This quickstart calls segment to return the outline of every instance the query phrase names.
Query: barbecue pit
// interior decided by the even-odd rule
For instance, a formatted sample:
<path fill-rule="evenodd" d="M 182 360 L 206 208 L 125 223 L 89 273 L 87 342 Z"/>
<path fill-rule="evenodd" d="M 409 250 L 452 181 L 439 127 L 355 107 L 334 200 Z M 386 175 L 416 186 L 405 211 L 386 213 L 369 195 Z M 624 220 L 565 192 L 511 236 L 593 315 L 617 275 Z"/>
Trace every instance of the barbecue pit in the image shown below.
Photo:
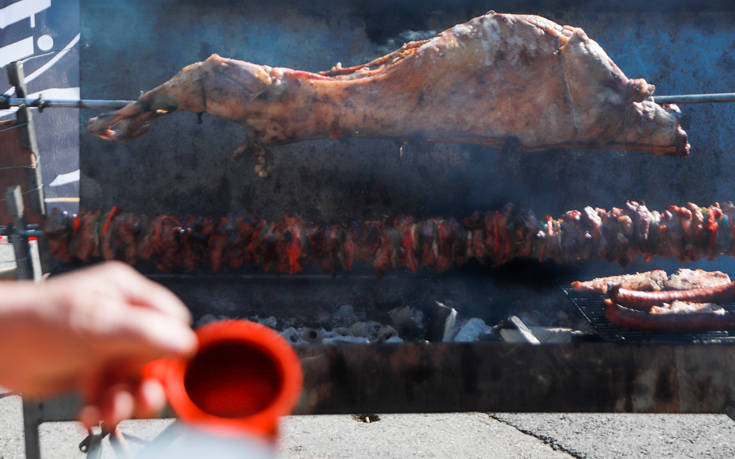
<path fill-rule="evenodd" d="M 308 387 L 298 410 L 302 413 L 449 411 L 463 410 L 536 411 L 722 412 L 735 397 L 733 358 L 728 331 L 702 336 L 680 335 L 634 340 L 593 318 L 599 296 L 583 301 L 563 290 L 571 281 L 624 272 L 619 265 L 599 260 L 560 264 L 525 260 L 493 268 L 472 263 L 445 273 L 396 271 L 378 279 L 371 268 L 358 265 L 352 273 L 327 274 L 313 265 L 296 274 L 264 273 L 257 269 L 160 273 L 152 268 L 145 272 L 183 297 L 199 323 L 224 317 L 248 318 L 272 324 L 298 341 Z M 396 215 L 462 217 L 478 210 L 500 210 L 507 201 L 541 215 L 559 215 L 573 208 L 623 206 L 628 199 L 643 201 L 652 209 L 694 201 L 704 205 L 733 199 L 729 159 L 735 147 L 731 134 L 735 121 L 732 103 L 682 107 L 692 149 L 690 158 L 659 158 L 628 152 L 551 151 L 524 153 L 513 149 L 423 142 L 361 139 L 309 141 L 278 147 L 271 179 L 264 181 L 254 176 L 248 158 L 235 163 L 230 156 L 242 136 L 241 128 L 214 117 L 180 113 L 161 119 L 148 135 L 122 145 L 80 134 L 81 207 L 106 211 L 116 205 L 129 212 L 222 217 L 233 211 L 250 212 L 268 220 L 280 220 L 288 211 L 325 224 L 378 219 Z M 337 7 L 318 1 L 307 6 L 276 2 L 269 5 L 185 2 L 174 8 L 167 2 L 82 1 L 81 96 L 88 99 L 131 99 L 168 78 L 175 70 L 215 52 L 254 62 L 319 70 L 341 62 L 345 67 L 377 57 L 408 39 L 419 39 L 485 12 L 480 2 L 390 5 L 374 2 Z M 630 77 L 643 77 L 657 85 L 657 94 L 723 93 L 735 87 L 731 49 L 735 9 L 719 4 L 694 12 L 680 1 L 653 11 L 639 5 L 544 5 L 528 2 L 511 8 L 543 15 L 557 22 L 582 26 Z M 730 257 L 684 263 L 656 257 L 649 264 L 638 259 L 624 267 L 625 272 L 686 267 L 735 271 Z M 526 341 L 549 328 L 564 328 L 564 344 L 538 346 L 503 342 L 503 335 Z M 471 319 L 481 319 L 487 327 L 466 344 L 440 343 L 454 338 Z M 362 346 L 339 341 L 378 340 L 379 329 L 399 343 Z M 43 407 L 39 420 L 59 420 L 59 412 Z M 81 124 L 98 112 L 80 109 Z M 55 265 L 57 272 L 74 266 Z"/>

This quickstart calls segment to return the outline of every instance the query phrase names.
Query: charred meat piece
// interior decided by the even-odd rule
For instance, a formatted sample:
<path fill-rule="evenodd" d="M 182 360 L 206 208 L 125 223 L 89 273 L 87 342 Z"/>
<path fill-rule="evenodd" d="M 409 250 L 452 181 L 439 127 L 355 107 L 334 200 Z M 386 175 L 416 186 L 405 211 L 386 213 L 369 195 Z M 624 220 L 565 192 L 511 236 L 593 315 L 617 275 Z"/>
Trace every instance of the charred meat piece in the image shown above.
<path fill-rule="evenodd" d="M 655 291 L 663 289 L 668 278 L 667 273 L 662 270 L 655 270 L 641 273 L 628 274 L 598 278 L 588 281 L 575 281 L 571 284 L 574 289 L 578 291 L 592 291 L 606 294 L 611 286 L 620 286 L 627 289 L 642 291 Z"/>
<path fill-rule="evenodd" d="M 99 236 L 102 223 L 99 218 L 101 211 L 97 210 L 90 212 L 81 214 L 76 216 L 73 221 L 73 256 L 80 261 L 85 262 L 89 261 L 100 256 L 100 240 Z"/>
<path fill-rule="evenodd" d="M 594 148 L 648 151 L 657 154 L 687 155 L 689 151 L 688 139 L 679 122 L 679 109 L 673 105 L 659 105 L 649 100 L 656 87 L 641 79 L 628 79 L 597 43 L 589 38 L 582 29 L 558 24 L 538 16 L 490 13 L 453 27 L 428 40 L 407 43 L 394 52 L 362 65 L 314 73 L 250 63 L 213 55 L 205 61 L 189 65 L 171 79 L 141 96 L 137 101 L 121 109 L 90 119 L 87 130 L 103 139 L 123 141 L 143 134 L 154 118 L 179 110 L 206 112 L 247 126 L 247 138 L 235 153 L 250 152 L 255 156 L 258 174 L 267 176 L 267 157 L 264 146 L 317 138 L 365 137 L 402 139 L 420 137 L 431 141 L 502 145 L 511 137 L 525 150 L 557 148 Z"/>
<path fill-rule="evenodd" d="M 180 270 L 190 272 L 204 265 L 216 272 L 226 267 L 256 266 L 264 270 L 274 269 L 280 273 L 295 273 L 310 265 L 320 266 L 328 273 L 352 269 L 356 261 L 372 267 L 381 275 L 392 269 L 418 270 L 424 268 L 442 272 L 471 260 L 495 266 L 520 258 L 568 264 L 599 257 L 625 265 L 639 256 L 649 259 L 654 256 L 676 257 L 683 261 L 735 254 L 731 216 L 735 216 L 735 206 L 729 203 L 700 207 L 690 203 L 685 207 L 670 206 L 665 212 L 651 211 L 641 204 L 631 201 L 623 208 L 570 210 L 557 219 L 549 216 L 537 220 L 533 213 L 506 206 L 500 211 L 477 212 L 465 219 L 443 218 L 417 219 L 402 215 L 391 219 L 328 225 L 309 222 L 295 215 L 286 215 L 283 221 L 271 222 L 241 215 L 218 218 L 158 216 L 150 218 L 121 211 L 84 211 L 74 217 L 52 212 L 43 229 L 55 255 L 63 262 L 88 262 L 101 257 L 122 259 L 134 264 L 137 260 L 151 260 L 161 270 Z M 669 278 L 661 271 L 605 278 L 572 284 L 577 289 L 607 292 L 612 285 L 634 291 L 691 288 L 696 285 L 713 289 L 730 281 L 723 273 L 683 270 Z"/>
<path fill-rule="evenodd" d="M 686 290 L 720 286 L 731 282 L 728 275 L 719 271 L 707 271 L 700 269 L 696 270 L 681 268 L 669 277 L 664 270 L 656 270 L 640 273 L 628 274 L 598 278 L 587 281 L 574 281 L 571 285 L 576 291 L 591 291 L 606 294 L 611 286 L 617 286 L 623 289 L 641 291 L 682 290 Z"/>
<path fill-rule="evenodd" d="M 728 284 L 732 281 L 727 274 L 720 271 L 707 271 L 700 269 L 695 270 L 682 268 L 672 275 L 664 283 L 665 289 L 678 290 L 684 290 L 714 287 Z"/>
<path fill-rule="evenodd" d="M 401 237 L 401 258 L 404 266 L 405 266 L 415 274 L 418 270 L 418 261 L 416 255 L 416 250 L 418 242 L 416 232 L 416 226 L 412 217 L 401 217 L 396 219 L 395 226 L 397 227 Z"/>

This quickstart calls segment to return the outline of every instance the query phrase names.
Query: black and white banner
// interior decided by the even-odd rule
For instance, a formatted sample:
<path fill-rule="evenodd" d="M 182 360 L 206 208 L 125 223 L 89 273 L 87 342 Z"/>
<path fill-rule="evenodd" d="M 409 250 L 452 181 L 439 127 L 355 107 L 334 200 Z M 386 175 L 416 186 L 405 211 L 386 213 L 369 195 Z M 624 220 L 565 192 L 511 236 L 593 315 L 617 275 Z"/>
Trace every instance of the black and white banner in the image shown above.
<path fill-rule="evenodd" d="M 23 60 L 29 97 L 41 95 L 45 98 L 79 99 L 79 51 L 80 29 L 79 0 L 6 0 L 0 2 L 0 67 L 17 60 Z M 43 171 L 44 190 L 48 208 L 56 207 L 73 212 L 78 208 L 79 174 L 79 119 L 77 109 L 49 109 L 40 113 L 34 111 L 36 132 Z M 14 95 L 14 90 L 8 81 L 4 69 L 0 77 L 0 91 L 7 95 Z M 14 116 L 15 109 L 0 110 L 0 120 Z"/>

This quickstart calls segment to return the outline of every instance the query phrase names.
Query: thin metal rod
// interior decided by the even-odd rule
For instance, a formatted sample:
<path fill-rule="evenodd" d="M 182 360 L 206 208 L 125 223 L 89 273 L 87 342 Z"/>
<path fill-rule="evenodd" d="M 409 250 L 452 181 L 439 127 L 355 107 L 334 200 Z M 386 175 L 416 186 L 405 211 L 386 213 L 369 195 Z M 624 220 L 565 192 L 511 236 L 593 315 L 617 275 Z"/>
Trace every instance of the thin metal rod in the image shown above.
<path fill-rule="evenodd" d="M 661 104 L 668 104 L 672 103 L 681 104 L 708 103 L 714 103 L 735 102 L 735 92 L 729 93 L 696 94 L 680 95 L 656 96 L 652 98 L 654 102 Z"/>
<path fill-rule="evenodd" d="M 118 109 L 136 101 L 133 100 L 105 100 L 83 99 L 78 100 L 70 99 L 45 99 L 41 97 L 35 99 L 27 98 L 15 98 L 4 96 L 0 102 L 0 108 L 5 107 L 11 107 L 24 105 L 43 109 L 48 108 L 113 109 Z M 653 101 L 660 104 L 668 104 L 672 103 L 681 104 L 710 103 L 718 103 L 735 102 L 735 92 L 731 93 L 694 94 L 676 95 L 669 95 L 652 97 Z"/>
<path fill-rule="evenodd" d="M 39 97 L 34 99 L 30 98 L 16 98 L 5 96 L 0 99 L 0 106 L 11 107 L 25 105 L 29 107 L 34 107 L 42 109 L 49 108 L 74 108 L 97 109 L 117 109 L 123 107 L 128 104 L 136 101 L 132 100 L 102 100 L 82 99 L 78 100 L 70 99 L 46 99 Z"/>

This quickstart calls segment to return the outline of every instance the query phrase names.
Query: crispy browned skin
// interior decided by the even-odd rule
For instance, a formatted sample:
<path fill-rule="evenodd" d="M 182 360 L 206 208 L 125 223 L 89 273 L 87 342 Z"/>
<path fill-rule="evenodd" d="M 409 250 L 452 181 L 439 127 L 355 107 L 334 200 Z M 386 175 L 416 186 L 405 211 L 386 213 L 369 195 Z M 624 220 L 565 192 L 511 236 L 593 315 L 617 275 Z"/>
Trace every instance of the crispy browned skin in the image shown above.
<path fill-rule="evenodd" d="M 661 106 L 649 100 L 655 88 L 641 79 L 629 80 L 597 43 L 587 37 L 582 29 L 561 25 L 537 16 L 490 13 L 444 31 L 433 39 L 408 43 L 396 51 L 364 65 L 315 73 L 253 64 L 212 55 L 208 60 L 187 66 L 173 78 L 141 96 L 137 101 L 121 109 L 89 120 L 88 131 L 108 140 L 127 140 L 145 132 L 155 117 L 177 110 L 204 112 L 234 120 L 248 127 L 247 138 L 235 155 L 247 151 L 255 155 L 257 173 L 267 175 L 266 155 L 263 146 L 316 138 L 371 137 L 404 139 L 418 136 L 431 141 L 502 145 L 511 137 L 526 151 L 553 148 L 595 148 L 649 151 L 658 154 L 686 155 L 689 151 L 686 134 L 680 127 L 677 106 Z"/>

